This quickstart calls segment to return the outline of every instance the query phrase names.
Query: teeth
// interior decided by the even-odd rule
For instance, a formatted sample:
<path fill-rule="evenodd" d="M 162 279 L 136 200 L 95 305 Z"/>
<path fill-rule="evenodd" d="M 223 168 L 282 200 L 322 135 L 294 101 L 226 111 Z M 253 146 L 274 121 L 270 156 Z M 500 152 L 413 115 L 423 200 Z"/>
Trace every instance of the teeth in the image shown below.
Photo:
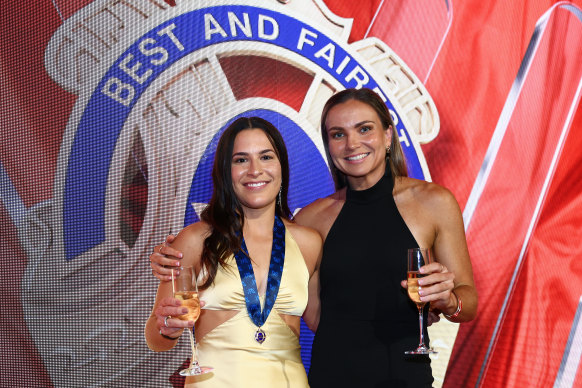
<path fill-rule="evenodd" d="M 348 157 L 347 160 L 352 161 L 360 160 L 364 158 L 369 154 L 367 153 L 363 154 L 361 154 L 357 156 L 352 157 Z"/>
<path fill-rule="evenodd" d="M 265 182 L 257 182 L 255 183 L 248 183 L 247 186 L 254 187 L 260 187 L 266 184 Z"/>

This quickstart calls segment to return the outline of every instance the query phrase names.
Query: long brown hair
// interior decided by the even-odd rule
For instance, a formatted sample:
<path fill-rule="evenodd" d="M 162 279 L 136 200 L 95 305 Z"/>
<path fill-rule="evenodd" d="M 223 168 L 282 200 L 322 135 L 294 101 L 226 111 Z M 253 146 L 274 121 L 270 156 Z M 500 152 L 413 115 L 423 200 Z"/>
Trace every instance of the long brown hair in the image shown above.
<path fill-rule="evenodd" d="M 212 173 L 213 185 L 212 197 L 209 204 L 201 214 L 201 219 L 210 225 L 211 229 L 210 235 L 204 241 L 204 245 L 201 257 L 201 265 L 206 271 L 208 276 L 201 288 L 206 288 L 212 284 L 218 269 L 218 265 L 225 266 L 228 258 L 240 249 L 242 240 L 242 231 L 244 223 L 244 215 L 242 207 L 234 191 L 231 172 L 232 155 L 236 136 L 245 130 L 254 129 L 259 129 L 263 131 L 271 143 L 280 162 L 282 178 L 280 201 L 277 199 L 276 213 L 280 218 L 289 219 L 291 213 L 288 206 L 287 200 L 289 184 L 289 167 L 287 150 L 281 134 L 270 122 L 258 117 L 241 117 L 231 123 L 221 136 L 217 146 Z"/>
<path fill-rule="evenodd" d="M 352 100 L 356 100 L 365 103 L 375 110 L 379 117 L 384 130 L 391 128 L 392 137 L 389 154 L 387 154 L 387 162 L 390 168 L 393 180 L 397 177 L 404 176 L 408 176 L 406 162 L 392 118 L 387 107 L 378 94 L 372 90 L 367 88 L 359 89 L 346 89 L 337 93 L 330 97 L 324 106 L 321 117 L 321 133 L 329 164 L 331 167 L 337 189 L 347 186 L 347 180 L 345 175 L 335 167 L 329 153 L 329 148 L 327 130 L 325 125 L 329 111 L 336 105 Z"/>

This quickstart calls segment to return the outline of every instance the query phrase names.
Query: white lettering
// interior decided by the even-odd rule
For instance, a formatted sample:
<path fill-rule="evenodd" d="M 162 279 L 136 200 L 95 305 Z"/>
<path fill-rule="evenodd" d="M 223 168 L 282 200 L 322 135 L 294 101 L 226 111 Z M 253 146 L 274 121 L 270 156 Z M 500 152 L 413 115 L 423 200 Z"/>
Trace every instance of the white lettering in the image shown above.
<path fill-rule="evenodd" d="M 126 106 L 129 106 L 135 94 L 135 91 L 132 85 L 123 82 L 117 78 L 113 77 L 108 79 L 106 83 L 101 90 L 103 94 Z M 125 97 L 121 96 L 125 93 Z"/>
<path fill-rule="evenodd" d="M 391 109 L 389 109 L 389 112 L 391 116 L 393 122 L 395 126 L 397 126 L 399 122 L 399 119 L 396 113 Z"/>
<path fill-rule="evenodd" d="M 332 43 L 328 43 L 325 47 L 316 52 L 314 56 L 317 58 L 323 58 L 327 60 L 329 68 L 333 68 L 334 64 L 335 50 L 335 45 Z"/>
<path fill-rule="evenodd" d="M 369 82 L 369 76 L 364 72 L 362 68 L 358 65 L 346 76 L 345 81 L 348 82 L 352 80 L 355 80 L 357 84 L 356 89 L 358 89 L 362 87 Z"/>
<path fill-rule="evenodd" d="M 150 69 L 146 70 L 141 76 L 136 73 L 141 68 L 142 64 L 141 62 L 137 61 L 135 63 L 131 68 L 127 67 L 127 64 L 135 57 L 129 52 L 124 59 L 123 59 L 119 65 L 119 68 L 137 82 L 141 84 L 154 72 Z"/>
<path fill-rule="evenodd" d="M 278 24 L 276 20 L 268 16 L 262 15 L 260 13 L 258 20 L 259 25 L 258 26 L 258 37 L 262 39 L 271 40 L 276 40 L 279 35 L 279 28 Z M 265 22 L 269 22 L 271 25 L 272 31 L 269 35 L 265 33 Z"/>
<path fill-rule="evenodd" d="M 314 46 L 315 42 L 311 40 L 307 39 L 307 35 L 315 39 L 318 35 L 315 33 L 304 28 L 302 28 L 297 45 L 297 49 L 299 50 L 303 50 L 303 45 L 306 44 L 311 45 L 309 46 Z"/>
<path fill-rule="evenodd" d="M 243 13 L 244 25 L 237 17 L 233 12 L 228 12 L 228 16 L 230 28 L 230 32 L 233 37 L 237 37 L 237 31 L 236 26 L 238 26 L 243 34 L 247 37 L 252 37 L 252 32 L 250 24 L 249 17 L 248 13 Z"/>
<path fill-rule="evenodd" d="M 161 56 L 160 58 L 151 60 L 150 63 L 154 65 L 160 65 L 165 63 L 168 59 L 168 53 L 166 49 L 162 47 L 157 46 L 149 49 L 145 46 L 149 45 L 153 45 L 157 42 L 151 38 L 146 38 L 139 43 L 138 47 L 141 53 L 147 56 L 151 56 L 156 54 L 160 54 Z"/>
<path fill-rule="evenodd" d="M 226 32 L 211 14 L 205 14 L 204 16 L 205 28 L 205 40 L 210 40 L 213 34 L 219 34 L 224 38 L 228 37 Z M 214 27 L 211 27 L 211 23 L 212 25 Z"/>
<path fill-rule="evenodd" d="M 173 28 L 174 30 L 177 26 L 173 23 L 156 33 L 160 36 L 167 35 L 174 44 L 178 49 L 178 50 L 183 51 L 184 47 L 177 37 L 173 34 Z"/>

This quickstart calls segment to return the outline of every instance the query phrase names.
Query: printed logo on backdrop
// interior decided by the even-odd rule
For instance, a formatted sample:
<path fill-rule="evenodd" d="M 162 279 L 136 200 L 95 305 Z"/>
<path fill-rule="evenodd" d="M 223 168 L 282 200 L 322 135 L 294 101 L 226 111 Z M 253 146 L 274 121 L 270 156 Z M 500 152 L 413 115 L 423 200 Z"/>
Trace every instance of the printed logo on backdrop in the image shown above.
<path fill-rule="evenodd" d="M 179 2 L 173 8 L 160 0 L 116 2 L 96 1 L 80 10 L 57 30 L 46 49 L 45 65 L 50 76 L 64 88 L 78 95 L 61 148 L 55 184 L 55 196 L 49 206 L 31 210 L 29 228 L 35 227 L 35 238 L 28 241 L 30 274 L 24 279 L 23 298 L 26 320 L 53 381 L 65 384 L 71 379 L 84 386 L 103 381 L 166 381 L 188 355 L 186 347 L 156 355 L 148 350 L 143 339 L 143 325 L 149 314 L 157 283 L 150 270 L 147 258 L 152 247 L 167 235 L 198 219 L 198 215 L 211 196 L 210 172 L 218 137 L 230 122 L 241 116 L 258 115 L 274 123 L 281 131 L 289 150 L 291 170 L 290 205 L 293 211 L 333 191 L 333 184 L 324 154 L 318 123 L 323 104 L 336 90 L 365 87 L 375 90 L 385 101 L 393 117 L 413 178 L 431 179 L 419 145 L 430 141 L 438 134 L 439 124 L 435 106 L 424 87 L 406 66 L 383 42 L 373 38 L 347 44 L 352 21 L 334 16 L 320 0 L 292 0 L 284 4 L 275 0 L 223 3 L 219 1 Z M 256 66 L 270 80 L 277 69 L 293 79 L 270 88 L 249 76 Z M 128 370 L 128 362 L 140 369 L 139 379 Z M 78 368 L 87 368 L 90 372 L 78 375 Z"/>

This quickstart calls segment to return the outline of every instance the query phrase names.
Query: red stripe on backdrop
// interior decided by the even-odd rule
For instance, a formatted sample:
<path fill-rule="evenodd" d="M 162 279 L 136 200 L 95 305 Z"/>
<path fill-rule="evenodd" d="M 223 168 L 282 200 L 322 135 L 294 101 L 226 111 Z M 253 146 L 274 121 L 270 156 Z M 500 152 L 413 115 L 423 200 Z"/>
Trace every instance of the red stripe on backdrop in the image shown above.
<path fill-rule="evenodd" d="M 62 137 L 75 97 L 65 91 L 50 79 L 44 67 L 44 53 L 50 37 L 61 23 L 59 15 L 49 2 L 25 2 L 12 1 L 4 3 L 1 15 L 3 30 L 2 46 L 0 50 L 0 58 L 2 69 L 0 108 L 2 112 L 1 125 L 4 134 L 0 139 L 0 153 L 4 167 L 21 197 L 27 207 L 52 197 L 52 189 L 57 157 Z"/>
<path fill-rule="evenodd" d="M 467 231 L 467 238 L 475 270 L 475 277 L 481 301 L 478 318 L 471 323 L 462 325 L 450 363 L 450 367 L 444 386 L 474 385 L 481 372 L 483 386 L 513 385 L 542 386 L 538 381 L 555 378 L 568 332 L 558 337 L 552 326 L 539 322 L 545 313 L 542 307 L 548 294 L 536 286 L 539 282 L 537 272 L 529 271 L 519 274 L 515 284 L 520 293 L 522 289 L 530 291 L 525 304 L 518 300 L 509 300 L 508 314 L 500 327 L 499 335 L 495 338 L 494 330 L 515 269 L 540 195 L 544 194 L 542 186 L 547 175 L 581 76 L 579 57 L 582 53 L 582 26 L 566 10 L 557 10 L 550 20 L 516 106 L 487 183 Z M 539 342 L 537 335 L 556 342 L 549 344 L 553 352 L 542 346 L 532 348 L 531 344 Z M 547 273 L 546 263 L 551 263 L 557 257 L 551 256 L 539 261 L 532 261 Z M 578 302 L 579 292 L 576 297 L 554 303 L 574 306 Z M 489 345 L 493 345 L 486 369 L 481 370 Z M 568 276 L 568 269 L 562 268 L 560 276 Z M 471 365 L 462 364 L 468 359 L 474 360 Z M 559 208 L 566 204 L 553 203 Z M 496 342 L 489 342 L 493 335 Z"/>
<path fill-rule="evenodd" d="M 434 181 L 451 189 L 463 209 L 482 162 L 494 129 L 538 19 L 556 1 L 531 1 L 508 2 L 504 1 L 486 2 L 470 0 L 466 1 L 451 1 L 453 9 L 453 22 L 448 35 L 426 85 L 438 109 L 441 122 L 441 131 L 434 141 L 422 147 Z"/>
<path fill-rule="evenodd" d="M 2 3 L 3 9 L 0 15 L 3 36 L 0 48 L 0 60 L 2 67 L 0 102 L 2 135 L 0 139 L 1 162 L 26 208 L 51 198 L 57 157 L 62 135 L 75 97 L 65 92 L 48 77 L 44 67 L 44 54 L 48 41 L 61 22 L 59 15 L 49 2 L 11 2 Z M 0 386 L 50 387 L 52 384 L 24 322 L 20 296 L 21 277 L 26 267 L 26 256 L 19 242 L 17 231 L 4 207 L 0 211 L 0 236 L 5 246 L 0 261 L 2 277 L 2 292 L 6 304 L 0 318 L 2 328 L 0 341 L 4 353 L 0 378 Z"/>
<path fill-rule="evenodd" d="M 512 387 L 528 381 L 539 386 L 552 386 L 559 367 L 582 290 L 582 264 L 578 264 L 582 255 L 580 244 L 582 217 L 582 191 L 580 161 L 582 127 L 579 121 L 572 125 L 566 145 L 562 152 L 560 161 L 531 240 L 522 270 L 515 282 L 515 289 L 497 342 L 489 362 L 490 366 L 483 380 L 483 386 L 493 386 L 504 382 Z M 574 99 L 573 95 L 582 78 L 581 62 L 582 52 L 582 23 L 565 9 L 557 9 L 547 28 L 548 39 L 544 39 L 544 65 L 534 68 L 538 71 L 529 76 L 538 81 L 531 92 L 530 112 L 526 112 L 520 122 L 523 127 L 529 122 L 530 132 L 545 131 L 559 133 Z"/>
<path fill-rule="evenodd" d="M 563 153 L 526 255 L 522 271 L 516 281 L 516 287 L 493 353 L 490 357 L 489 367 L 483 381 L 483 387 L 502 386 L 531 386 L 548 387 L 553 385 L 564 353 L 582 290 L 582 228 L 582 171 L 578 166 L 582 165 L 582 155 L 579 151 L 582 147 L 582 111 L 580 108 L 565 145 Z"/>

